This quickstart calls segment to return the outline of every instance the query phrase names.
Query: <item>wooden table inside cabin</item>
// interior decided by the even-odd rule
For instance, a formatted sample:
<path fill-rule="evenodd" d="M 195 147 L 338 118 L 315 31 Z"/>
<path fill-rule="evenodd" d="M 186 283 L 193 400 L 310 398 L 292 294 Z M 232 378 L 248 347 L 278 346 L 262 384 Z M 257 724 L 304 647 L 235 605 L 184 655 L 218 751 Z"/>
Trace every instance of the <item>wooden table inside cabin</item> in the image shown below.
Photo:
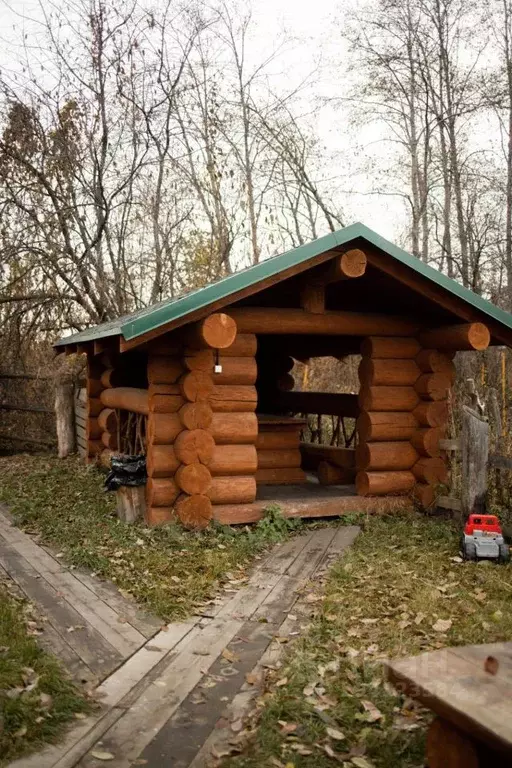
<path fill-rule="evenodd" d="M 427 738 L 427 760 L 429 768 L 499 768 L 512 765 L 512 642 L 448 648 L 386 663 L 389 679 L 400 691 L 417 700 L 437 715 L 430 727 Z"/>

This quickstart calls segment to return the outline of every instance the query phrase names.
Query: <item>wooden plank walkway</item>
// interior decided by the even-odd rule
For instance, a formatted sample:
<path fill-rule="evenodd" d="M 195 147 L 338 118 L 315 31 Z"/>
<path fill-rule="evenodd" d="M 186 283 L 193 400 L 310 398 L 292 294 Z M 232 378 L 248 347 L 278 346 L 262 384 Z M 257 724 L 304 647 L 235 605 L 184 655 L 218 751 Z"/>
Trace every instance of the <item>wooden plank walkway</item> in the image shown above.
<path fill-rule="evenodd" d="M 72 675 L 79 682 L 95 686 L 108 676 L 147 642 L 160 628 L 161 622 L 146 615 L 127 600 L 111 585 L 107 585 L 87 573 L 68 569 L 56 558 L 13 525 L 6 509 L 0 511 L 0 567 L 21 589 L 28 598 L 37 605 L 43 618 L 41 625 L 43 632 L 39 639 L 43 645 L 61 659 Z"/>
<path fill-rule="evenodd" d="M 226 708 L 226 699 L 236 701 L 245 700 L 245 674 L 257 668 L 265 654 L 276 652 L 274 638 L 284 632 L 293 631 L 293 625 L 287 629 L 288 614 L 311 580 L 316 579 L 353 541 L 360 530 L 354 526 L 339 528 L 323 528 L 292 539 L 277 547 L 255 567 L 247 583 L 237 593 L 224 595 L 215 602 L 209 618 L 199 617 L 163 628 L 119 666 L 95 691 L 103 711 L 73 729 L 64 743 L 46 749 L 33 757 L 11 764 L 13 768 L 97 768 L 101 763 L 93 755 L 93 751 L 109 752 L 113 757 L 107 763 L 115 768 L 128 768 L 138 760 L 149 768 L 165 765 L 183 768 L 205 764 L 197 761 L 203 745 L 210 743 Z"/>

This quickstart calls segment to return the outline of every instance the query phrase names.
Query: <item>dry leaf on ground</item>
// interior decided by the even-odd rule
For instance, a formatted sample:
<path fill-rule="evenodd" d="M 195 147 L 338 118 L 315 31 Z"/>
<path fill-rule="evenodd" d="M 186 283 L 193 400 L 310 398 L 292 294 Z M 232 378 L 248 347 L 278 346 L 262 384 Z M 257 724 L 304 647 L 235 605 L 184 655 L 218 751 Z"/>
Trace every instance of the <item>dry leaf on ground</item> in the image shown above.
<path fill-rule="evenodd" d="M 447 632 L 451 628 L 452 624 L 452 620 L 448 619 L 442 620 L 444 619 L 438 619 L 431 627 L 437 632 Z"/>

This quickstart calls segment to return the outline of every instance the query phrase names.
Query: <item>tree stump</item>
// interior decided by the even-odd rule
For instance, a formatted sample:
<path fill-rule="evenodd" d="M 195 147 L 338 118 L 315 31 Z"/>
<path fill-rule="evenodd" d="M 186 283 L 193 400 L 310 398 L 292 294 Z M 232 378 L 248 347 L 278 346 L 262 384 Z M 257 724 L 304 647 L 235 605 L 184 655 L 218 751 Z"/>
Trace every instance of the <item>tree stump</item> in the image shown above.
<path fill-rule="evenodd" d="M 144 517 L 146 509 L 145 490 L 145 486 L 122 486 L 116 491 L 117 505 L 116 510 L 118 518 L 122 521 L 128 523 L 134 523 L 140 518 Z"/>

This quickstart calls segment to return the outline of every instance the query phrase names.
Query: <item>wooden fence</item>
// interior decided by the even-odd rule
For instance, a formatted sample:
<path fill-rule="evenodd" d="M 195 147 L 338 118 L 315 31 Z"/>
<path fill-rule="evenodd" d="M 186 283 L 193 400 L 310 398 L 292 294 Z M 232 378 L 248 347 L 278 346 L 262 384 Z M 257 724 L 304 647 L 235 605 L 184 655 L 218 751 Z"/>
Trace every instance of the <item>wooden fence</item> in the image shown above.
<path fill-rule="evenodd" d="M 452 496 L 442 496 L 437 499 L 437 506 L 460 514 L 463 518 L 472 513 L 482 513 L 486 512 L 488 489 L 489 469 L 512 470 L 512 458 L 496 453 L 490 453 L 490 433 L 489 424 L 481 411 L 465 405 L 462 408 L 462 428 L 460 438 L 440 440 L 440 449 L 450 452 L 460 453 L 461 461 L 461 488 L 460 499 Z M 497 448 L 502 444 L 498 439 Z"/>
<path fill-rule="evenodd" d="M 53 388 L 51 375 L 34 373 L 1 372 L 0 377 L 0 442 L 6 446 L 33 446 L 39 448 L 52 448 L 57 444 L 54 436 L 53 417 L 54 411 L 50 404 L 45 404 L 45 401 L 51 400 Z M 36 418 L 30 418 L 30 414 L 37 414 Z"/>

